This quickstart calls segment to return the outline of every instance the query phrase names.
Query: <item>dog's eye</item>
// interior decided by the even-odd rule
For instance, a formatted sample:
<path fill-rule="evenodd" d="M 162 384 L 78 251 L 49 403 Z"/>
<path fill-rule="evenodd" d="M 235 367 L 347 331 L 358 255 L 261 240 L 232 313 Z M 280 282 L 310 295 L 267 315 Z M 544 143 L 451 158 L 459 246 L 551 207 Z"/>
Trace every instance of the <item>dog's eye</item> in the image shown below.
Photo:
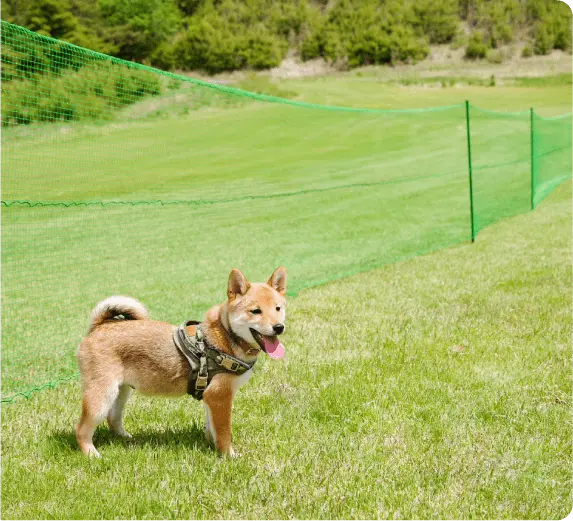
<path fill-rule="evenodd" d="M 278 305 L 276 308 L 276 311 L 280 311 L 281 309 L 280 305 L 279 307 Z"/>
<path fill-rule="evenodd" d="M 251 310 L 251 313 L 254 314 L 261 314 L 262 312 L 262 310 L 258 308 L 256 309 Z"/>

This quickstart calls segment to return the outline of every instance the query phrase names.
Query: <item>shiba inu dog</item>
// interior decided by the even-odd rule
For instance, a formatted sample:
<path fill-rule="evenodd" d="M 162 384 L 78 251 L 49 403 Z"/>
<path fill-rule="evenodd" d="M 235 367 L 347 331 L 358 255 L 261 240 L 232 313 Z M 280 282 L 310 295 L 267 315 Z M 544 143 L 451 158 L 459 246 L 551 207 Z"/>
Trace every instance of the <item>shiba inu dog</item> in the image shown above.
<path fill-rule="evenodd" d="M 121 436 L 131 437 L 123 427 L 123 413 L 125 405 L 134 389 L 148 395 L 180 396 L 189 393 L 203 401 L 206 413 L 206 436 L 221 454 L 235 456 L 231 443 L 231 418 L 232 402 L 237 390 L 252 376 L 252 368 L 261 350 L 274 358 L 283 358 L 285 350 L 277 337 L 285 331 L 285 297 L 287 276 L 285 267 L 278 267 L 266 283 L 249 283 L 239 269 L 233 269 L 229 275 L 226 302 L 211 308 L 201 323 L 184 323 L 178 328 L 168 323 L 151 320 L 145 307 L 135 299 L 119 296 L 111 297 L 97 304 L 92 313 L 88 335 L 81 342 L 77 354 L 80 368 L 83 391 L 82 414 L 75 434 L 83 454 L 100 457 L 92 441 L 96 426 L 106 418 L 112 431 Z"/>

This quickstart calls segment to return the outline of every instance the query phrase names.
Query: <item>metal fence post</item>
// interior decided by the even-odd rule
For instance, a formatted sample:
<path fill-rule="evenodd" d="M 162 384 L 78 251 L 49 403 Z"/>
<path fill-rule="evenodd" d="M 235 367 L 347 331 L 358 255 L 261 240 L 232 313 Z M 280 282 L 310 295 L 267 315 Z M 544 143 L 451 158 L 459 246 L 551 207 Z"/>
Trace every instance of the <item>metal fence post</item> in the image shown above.
<path fill-rule="evenodd" d="M 530 108 L 530 144 L 531 160 L 530 158 L 531 166 L 531 170 L 530 174 L 531 178 L 531 209 L 533 210 L 535 207 L 535 149 L 534 126 L 534 113 L 533 108 Z"/>
<path fill-rule="evenodd" d="M 470 121 L 469 101 L 465 100 L 466 116 L 467 141 L 468 157 L 469 186 L 470 202 L 471 231 L 471 237 L 472 243 L 475 242 L 475 238 L 476 234 L 475 229 L 474 210 L 473 187 L 472 157 L 471 152 L 471 144 Z"/>

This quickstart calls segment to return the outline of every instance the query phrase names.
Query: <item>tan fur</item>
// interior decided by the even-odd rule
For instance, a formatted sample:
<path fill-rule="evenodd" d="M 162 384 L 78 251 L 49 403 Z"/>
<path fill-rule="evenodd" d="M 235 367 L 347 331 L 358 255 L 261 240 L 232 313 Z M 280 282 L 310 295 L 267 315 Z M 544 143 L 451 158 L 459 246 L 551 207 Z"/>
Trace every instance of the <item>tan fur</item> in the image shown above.
<path fill-rule="evenodd" d="M 188 363 L 175 346 L 172 339 L 173 328 L 172 324 L 148 319 L 146 310 L 138 301 L 124 297 L 112 297 L 95 306 L 89 333 L 80 344 L 78 356 L 83 388 L 82 414 L 76 432 L 79 447 L 85 454 L 99 456 L 92 440 L 97 425 L 107 418 L 110 429 L 120 435 L 129 437 L 123 426 L 123 408 L 133 389 L 148 395 L 181 396 L 186 394 L 189 371 Z M 281 267 L 276 270 L 266 284 L 248 282 L 239 270 L 233 270 L 229 276 L 227 301 L 210 309 L 201 325 L 207 341 L 219 349 L 248 362 L 253 362 L 259 354 L 259 346 L 248 331 L 251 326 L 264 335 L 272 335 L 273 324 L 284 323 L 284 296 L 286 289 L 286 270 Z M 216 448 L 222 454 L 234 455 L 231 443 L 231 414 L 233 398 L 239 383 L 235 374 L 220 373 L 213 378 L 202 397 L 211 416 Z M 254 307 L 261 308 L 262 314 L 254 316 L 251 311 Z M 114 315 L 125 315 L 130 320 L 115 320 Z M 192 336 L 195 332 L 195 326 L 189 326 L 188 331 Z M 127 305 L 132 301 L 132 309 Z M 212 438 L 207 428 L 207 436 Z"/>

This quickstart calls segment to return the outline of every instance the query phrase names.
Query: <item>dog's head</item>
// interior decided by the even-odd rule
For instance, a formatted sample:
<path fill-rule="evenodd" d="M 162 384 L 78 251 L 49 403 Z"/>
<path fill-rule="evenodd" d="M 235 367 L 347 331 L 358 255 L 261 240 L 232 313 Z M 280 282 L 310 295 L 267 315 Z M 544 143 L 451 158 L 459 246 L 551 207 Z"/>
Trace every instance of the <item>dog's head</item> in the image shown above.
<path fill-rule="evenodd" d="M 282 358 L 284 354 L 284 347 L 279 341 L 277 337 L 285 331 L 285 297 L 287 278 L 285 267 L 278 267 L 266 283 L 249 283 L 239 269 L 233 269 L 230 273 L 227 292 L 228 298 L 228 318 L 231 331 L 254 348 L 260 348 L 273 358 Z"/>

